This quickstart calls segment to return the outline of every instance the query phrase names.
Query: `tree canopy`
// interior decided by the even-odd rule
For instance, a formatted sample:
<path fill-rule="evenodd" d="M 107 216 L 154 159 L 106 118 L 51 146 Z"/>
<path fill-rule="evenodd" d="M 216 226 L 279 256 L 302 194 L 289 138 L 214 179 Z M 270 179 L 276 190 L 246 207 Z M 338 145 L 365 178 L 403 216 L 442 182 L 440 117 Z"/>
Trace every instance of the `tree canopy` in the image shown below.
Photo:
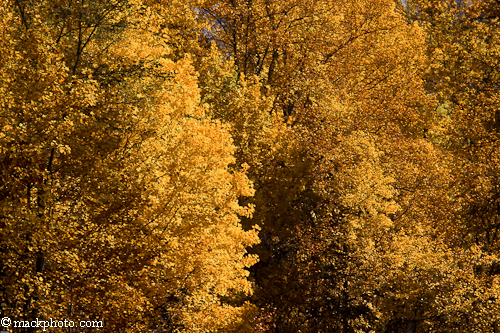
<path fill-rule="evenodd" d="M 134 0 L 62 1 L 0 0 L 0 309 L 2 317 L 26 323 L 38 319 L 103 320 L 102 332 L 491 332 L 500 331 L 500 154 L 499 54 L 500 10 L 497 1 L 407 0 L 308 1 L 228 0 Z M 25 325 L 12 332 L 40 331 Z M 64 332 L 85 332 L 85 328 L 75 327 Z"/>

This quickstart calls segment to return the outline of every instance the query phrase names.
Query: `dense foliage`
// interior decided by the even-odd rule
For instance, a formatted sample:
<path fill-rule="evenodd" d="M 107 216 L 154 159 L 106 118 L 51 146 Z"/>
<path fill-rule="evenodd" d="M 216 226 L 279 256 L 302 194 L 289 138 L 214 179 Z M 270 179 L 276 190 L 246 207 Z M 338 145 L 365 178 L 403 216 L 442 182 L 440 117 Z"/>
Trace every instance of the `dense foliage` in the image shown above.
<path fill-rule="evenodd" d="M 95 0 L 0 0 L 0 315 L 19 321 L 58 319 L 104 321 L 103 332 L 500 332 L 500 3 L 492 0 L 355 0 L 349 1 L 313 0 Z M 82 328 L 52 328 L 48 331 L 83 332 Z M 36 327 L 10 328 L 15 332 L 36 332 Z"/>

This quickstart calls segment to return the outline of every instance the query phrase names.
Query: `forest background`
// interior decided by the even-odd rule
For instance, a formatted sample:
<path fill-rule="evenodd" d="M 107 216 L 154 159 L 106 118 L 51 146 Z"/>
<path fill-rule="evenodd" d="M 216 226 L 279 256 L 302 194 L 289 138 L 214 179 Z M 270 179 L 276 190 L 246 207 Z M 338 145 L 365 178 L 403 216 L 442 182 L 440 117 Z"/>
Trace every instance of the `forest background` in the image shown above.
<path fill-rule="evenodd" d="M 169 0 L 0 0 L 0 315 L 20 321 L 54 318 L 74 320 L 104 320 L 104 332 L 500 332 L 500 5 L 498 1 L 394 0 Z M 19 328 L 17 332 L 35 332 L 35 328 Z"/>

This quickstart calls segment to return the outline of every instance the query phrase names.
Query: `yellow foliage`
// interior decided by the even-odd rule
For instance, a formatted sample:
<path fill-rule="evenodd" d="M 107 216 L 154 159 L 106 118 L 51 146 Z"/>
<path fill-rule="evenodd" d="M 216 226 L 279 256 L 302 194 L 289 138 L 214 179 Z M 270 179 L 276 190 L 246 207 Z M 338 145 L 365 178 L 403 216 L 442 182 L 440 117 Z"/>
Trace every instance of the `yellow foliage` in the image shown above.
<path fill-rule="evenodd" d="M 1 6 L 0 67 L 1 86 L 0 153 L 3 168 L 0 213 L 2 224 L 1 278 L 3 313 L 17 320 L 56 318 L 104 320 L 106 332 L 140 332 L 155 329 L 194 332 L 219 331 L 231 327 L 253 310 L 251 305 L 238 303 L 237 298 L 252 292 L 246 269 L 256 262 L 256 256 L 246 255 L 246 248 L 258 243 L 257 230 L 243 231 L 239 216 L 251 216 L 252 207 L 238 204 L 239 197 L 254 195 L 244 170 L 235 167 L 235 149 L 227 126 L 207 116 L 208 107 L 201 103 L 197 77 L 188 58 L 175 56 L 168 43 L 176 39 L 175 32 L 165 26 L 165 8 L 140 2 L 97 1 L 91 5 L 83 3 L 42 2 L 31 4 L 12 1 Z M 191 11 L 174 23 L 182 26 L 193 20 Z M 187 1 L 168 5 L 182 13 Z"/>

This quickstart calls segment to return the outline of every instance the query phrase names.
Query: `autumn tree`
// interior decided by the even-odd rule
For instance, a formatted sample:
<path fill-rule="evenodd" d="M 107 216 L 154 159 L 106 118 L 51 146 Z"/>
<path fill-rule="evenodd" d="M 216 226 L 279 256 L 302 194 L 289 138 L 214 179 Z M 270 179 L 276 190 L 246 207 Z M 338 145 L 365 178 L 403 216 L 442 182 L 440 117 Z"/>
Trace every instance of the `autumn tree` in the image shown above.
<path fill-rule="evenodd" d="M 104 0 L 91 2 L 38 1 L 2 1 L 0 8 L 0 106 L 0 161 L 2 167 L 0 189 L 0 291 L 3 315 L 18 320 L 55 318 L 104 320 L 104 331 L 185 331 L 194 332 L 244 330 L 243 321 L 252 308 L 238 299 L 251 291 L 246 268 L 255 262 L 255 257 L 246 254 L 245 248 L 258 242 L 256 232 L 242 230 L 239 216 L 250 216 L 252 208 L 238 204 L 239 197 L 252 195 L 253 191 L 242 167 L 235 164 L 235 150 L 227 126 L 207 116 L 208 106 L 202 105 L 196 75 L 185 51 L 175 51 L 184 40 L 177 38 L 185 31 L 194 31 L 195 11 L 186 11 L 188 2 L 164 3 Z"/>
<path fill-rule="evenodd" d="M 428 49 L 430 61 L 426 75 L 427 89 L 438 94 L 441 104 L 441 112 L 448 121 L 446 135 L 446 147 L 454 154 L 456 161 L 455 172 L 458 176 L 459 197 L 464 197 L 463 214 L 468 243 L 479 243 L 492 250 L 496 248 L 497 239 L 496 214 L 495 173 L 498 113 L 497 107 L 498 75 L 496 68 L 498 40 L 498 9 L 495 1 L 476 1 L 469 3 L 437 2 L 421 3 L 421 21 L 427 28 L 429 36 Z"/>
<path fill-rule="evenodd" d="M 270 120 L 264 121 L 268 129 L 255 132 L 260 141 L 249 147 L 257 153 L 239 157 L 250 166 L 249 172 L 257 190 L 254 199 L 256 210 L 248 225 L 258 222 L 262 227 L 261 243 L 255 250 L 261 261 L 251 269 L 258 290 L 253 300 L 262 310 L 258 328 L 263 330 L 293 332 L 376 330 L 382 331 L 403 321 L 404 315 L 398 312 L 408 292 L 423 296 L 428 278 L 406 287 L 389 289 L 397 285 L 391 277 L 397 267 L 389 252 L 398 250 L 404 261 L 431 274 L 436 266 L 423 267 L 425 260 L 413 258 L 417 249 L 404 246 L 420 239 L 430 242 L 433 250 L 441 247 L 432 243 L 435 227 L 448 216 L 445 186 L 449 175 L 442 171 L 446 163 L 441 161 L 444 155 L 432 142 L 429 134 L 440 130 L 433 111 L 433 98 L 426 95 L 420 75 L 425 60 L 423 31 L 415 24 L 409 24 L 390 1 L 358 1 L 348 2 L 312 1 L 279 2 L 253 1 L 228 1 L 205 5 L 200 11 L 215 29 L 204 37 L 215 43 L 223 55 L 235 63 L 236 73 L 218 76 L 227 84 L 215 90 L 225 98 L 229 96 L 228 91 L 241 91 L 242 82 L 255 82 L 262 94 L 239 107 L 237 117 L 249 119 L 260 113 L 254 101 L 267 101 Z M 234 124 L 231 118 L 220 112 L 214 116 Z M 213 88 L 202 89 L 202 95 L 213 95 Z M 233 133 L 236 139 L 239 132 L 248 135 L 248 130 Z M 437 259 L 446 251 L 440 250 Z"/>
<path fill-rule="evenodd" d="M 447 161 L 440 172 L 448 174 L 445 184 L 449 213 L 435 225 L 434 234 L 443 244 L 439 246 L 447 263 L 440 271 L 447 272 L 445 280 L 434 274 L 433 281 L 441 286 L 433 291 L 439 300 L 427 316 L 427 322 L 434 330 L 495 332 L 498 328 L 498 299 L 497 264 L 496 199 L 496 146 L 495 121 L 497 104 L 496 59 L 498 20 L 498 4 L 494 1 L 407 1 L 399 6 L 410 22 L 417 22 L 425 30 L 427 61 L 422 73 L 427 91 L 439 101 L 434 111 L 438 126 L 426 132 L 426 136 L 443 154 L 441 159 Z"/>

